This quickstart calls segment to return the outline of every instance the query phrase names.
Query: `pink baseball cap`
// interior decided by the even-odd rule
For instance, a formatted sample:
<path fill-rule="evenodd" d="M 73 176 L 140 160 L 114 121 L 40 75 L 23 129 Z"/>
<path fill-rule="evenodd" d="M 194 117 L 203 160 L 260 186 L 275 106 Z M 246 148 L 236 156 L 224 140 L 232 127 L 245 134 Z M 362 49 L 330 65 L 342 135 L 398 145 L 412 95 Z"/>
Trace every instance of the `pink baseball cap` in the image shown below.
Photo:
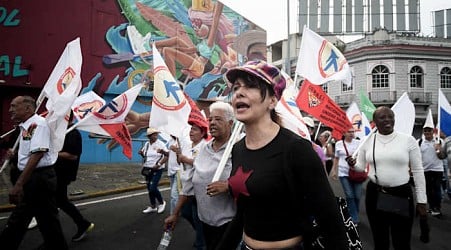
<path fill-rule="evenodd" d="M 245 72 L 252 75 L 258 77 L 273 87 L 275 94 L 278 100 L 282 95 L 282 93 L 286 86 L 286 80 L 277 67 L 262 60 L 256 61 L 247 61 L 244 65 L 235 67 L 228 70 L 225 75 L 226 80 L 230 83 L 234 83 L 240 72 Z"/>

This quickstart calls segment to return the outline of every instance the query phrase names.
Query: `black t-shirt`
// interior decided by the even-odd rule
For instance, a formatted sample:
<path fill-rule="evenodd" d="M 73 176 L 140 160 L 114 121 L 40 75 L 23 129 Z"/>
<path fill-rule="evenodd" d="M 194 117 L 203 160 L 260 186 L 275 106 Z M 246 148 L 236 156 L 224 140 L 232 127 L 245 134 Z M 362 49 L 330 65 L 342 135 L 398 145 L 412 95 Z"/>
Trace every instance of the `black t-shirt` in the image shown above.
<path fill-rule="evenodd" d="M 254 239 L 262 241 L 277 241 L 289 239 L 300 235 L 304 235 L 310 216 L 314 216 L 325 228 L 325 234 L 330 236 L 331 243 L 336 245 L 336 249 L 342 249 L 341 246 L 347 246 L 343 223 L 339 214 L 334 194 L 330 186 L 321 161 L 313 148 L 311 143 L 286 129 L 282 127 L 276 137 L 269 143 L 260 149 L 254 150 L 248 149 L 245 144 L 245 138 L 235 144 L 232 151 L 232 171 L 229 182 L 230 189 L 237 202 L 237 214 L 227 232 L 232 242 L 238 238 L 240 229 L 243 229 L 246 234 Z M 222 243 L 227 244 L 225 238 Z"/>
<path fill-rule="evenodd" d="M 77 160 L 71 160 L 63 159 L 59 157 L 55 165 L 56 174 L 59 181 L 64 181 L 68 183 L 76 180 L 79 165 L 80 157 L 82 150 L 82 141 L 80 132 L 75 129 L 66 134 L 64 144 L 61 152 L 67 152 L 74 155 L 78 155 Z"/>

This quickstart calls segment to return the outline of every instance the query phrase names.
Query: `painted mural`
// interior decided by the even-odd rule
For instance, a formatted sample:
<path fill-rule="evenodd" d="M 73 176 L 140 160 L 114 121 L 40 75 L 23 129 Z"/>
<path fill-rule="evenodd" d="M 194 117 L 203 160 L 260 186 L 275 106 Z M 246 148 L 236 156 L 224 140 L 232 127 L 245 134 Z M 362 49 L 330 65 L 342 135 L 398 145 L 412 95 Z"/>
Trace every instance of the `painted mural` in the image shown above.
<path fill-rule="evenodd" d="M 152 43 L 154 42 L 173 76 L 193 100 L 207 100 L 226 99 L 230 91 L 223 79 L 223 74 L 230 68 L 250 59 L 266 59 L 266 33 L 236 13 L 219 2 L 208 0 L 118 0 L 118 6 L 128 22 L 110 28 L 105 35 L 107 42 L 115 53 L 103 56 L 103 64 L 109 67 L 125 63 L 129 66 L 124 73 L 125 77 L 117 76 L 109 85 L 104 95 L 104 99 L 108 101 L 138 83 L 145 81 L 149 81 L 149 89 L 142 89 L 126 120 L 127 126 L 133 139 L 133 160 L 139 161 L 140 157 L 136 153 L 146 140 L 144 133 L 149 123 L 152 95 Z M 84 140 L 84 151 L 81 162 L 97 162 L 102 159 L 107 162 L 118 162 L 129 161 L 123 155 L 115 142 L 107 138 L 98 138 L 94 140 Z M 101 76 L 100 72 L 81 93 L 95 89 Z M 104 144 L 107 150 L 99 150 L 98 144 Z M 96 138 L 96 135 L 89 135 L 90 138 Z"/>

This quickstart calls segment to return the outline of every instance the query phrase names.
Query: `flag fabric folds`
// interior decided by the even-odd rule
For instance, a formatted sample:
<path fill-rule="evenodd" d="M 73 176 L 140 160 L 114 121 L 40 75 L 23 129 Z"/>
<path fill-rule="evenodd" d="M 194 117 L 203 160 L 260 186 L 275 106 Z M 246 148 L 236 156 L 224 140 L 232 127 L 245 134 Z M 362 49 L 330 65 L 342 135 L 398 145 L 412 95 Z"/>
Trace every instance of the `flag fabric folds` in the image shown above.
<path fill-rule="evenodd" d="M 149 121 L 149 127 L 153 127 L 158 129 L 163 132 L 179 137 L 183 136 L 183 132 L 189 129 L 188 120 L 191 108 L 184 94 L 179 85 L 169 71 L 154 43 L 152 46 L 153 56 L 154 78 L 154 86 L 151 113 L 151 117 Z"/>
<path fill-rule="evenodd" d="M 394 105 L 391 108 L 395 115 L 395 121 L 394 130 L 400 132 L 410 135 L 412 135 L 415 119 L 415 108 L 408 95 L 407 92 L 404 92 Z"/>
<path fill-rule="evenodd" d="M 341 138 L 342 134 L 352 127 L 351 123 L 347 117 L 345 112 L 324 92 L 321 86 L 315 85 L 311 83 L 307 80 L 304 80 L 303 84 L 296 99 L 296 102 L 299 108 L 308 113 L 317 119 L 325 125 L 333 129 L 332 133 L 334 138 Z"/>
<path fill-rule="evenodd" d="M 376 108 L 374 105 L 366 95 L 365 95 L 361 90 L 359 94 L 360 100 L 360 109 L 362 113 L 364 113 L 368 120 L 372 121 L 373 119 L 373 114 L 376 109 Z"/>
<path fill-rule="evenodd" d="M 39 108 L 47 97 L 46 108 L 48 112 L 46 119 L 51 132 L 50 135 L 54 151 L 59 151 L 62 149 L 68 124 L 68 116 L 72 104 L 77 97 L 82 87 L 81 78 L 82 54 L 80 44 L 80 38 L 76 38 L 76 39 L 68 43 L 65 48 L 56 65 L 44 86 L 42 91 L 37 99 L 37 107 Z"/>
<path fill-rule="evenodd" d="M 344 81 L 342 82 L 351 87 L 352 77 L 349 65 L 347 61 L 341 52 L 334 45 L 305 26 L 304 27 L 298 60 L 296 68 L 296 73 L 309 80 L 312 84 L 320 85 L 330 81 Z"/>
<path fill-rule="evenodd" d="M 79 105 L 73 108 L 74 112 L 80 117 L 84 117 L 73 127 L 86 131 L 99 134 L 113 137 L 123 148 L 123 154 L 131 160 L 132 156 L 131 137 L 124 121 L 139 93 L 144 84 L 141 83 L 134 86 L 125 92 L 118 96 L 108 103 L 99 108 L 98 107 L 98 102 L 102 102 L 93 95 L 87 96 L 82 95 L 80 98 L 87 98 L 85 99 L 75 101 Z M 90 97 L 94 97 L 94 99 L 87 99 Z M 93 111 L 97 107 L 97 111 Z M 85 114 L 82 116 L 79 114 Z"/>
<path fill-rule="evenodd" d="M 309 131 L 302 118 L 299 108 L 296 103 L 295 99 L 298 92 L 292 79 L 283 71 L 281 71 L 283 76 L 286 80 L 286 87 L 282 94 L 282 95 L 276 106 L 275 110 L 279 114 L 282 123 L 285 128 L 289 129 L 293 132 L 310 141 L 311 139 Z"/>
<path fill-rule="evenodd" d="M 353 127 L 355 130 L 355 136 L 361 139 L 361 140 L 365 138 L 371 131 L 371 127 L 369 122 L 364 113 L 360 112 L 358 105 L 354 102 L 352 102 L 350 106 L 348 108 L 346 112 L 346 114 Z"/>
<path fill-rule="evenodd" d="M 447 136 L 451 136 L 451 106 L 448 100 L 444 94 L 443 93 L 441 89 L 439 89 L 438 107 L 438 126 L 441 131 Z"/>

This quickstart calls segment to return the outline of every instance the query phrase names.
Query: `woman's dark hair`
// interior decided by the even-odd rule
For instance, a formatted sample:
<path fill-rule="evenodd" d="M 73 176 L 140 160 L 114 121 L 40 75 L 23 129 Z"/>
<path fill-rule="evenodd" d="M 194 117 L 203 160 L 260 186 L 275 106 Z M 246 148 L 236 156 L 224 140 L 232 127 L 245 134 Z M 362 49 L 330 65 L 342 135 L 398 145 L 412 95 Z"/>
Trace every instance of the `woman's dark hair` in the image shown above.
<path fill-rule="evenodd" d="M 260 78 L 258 77 L 242 71 L 241 71 L 237 73 L 236 79 L 241 78 L 246 86 L 250 88 L 256 88 L 260 90 L 261 97 L 261 102 L 263 102 L 266 97 L 267 93 L 269 93 L 269 96 L 275 96 L 275 92 L 272 86 Z M 271 119 L 278 124 L 281 125 L 281 120 L 279 116 L 275 110 L 273 110 L 275 109 L 271 110 L 270 115 Z"/>

